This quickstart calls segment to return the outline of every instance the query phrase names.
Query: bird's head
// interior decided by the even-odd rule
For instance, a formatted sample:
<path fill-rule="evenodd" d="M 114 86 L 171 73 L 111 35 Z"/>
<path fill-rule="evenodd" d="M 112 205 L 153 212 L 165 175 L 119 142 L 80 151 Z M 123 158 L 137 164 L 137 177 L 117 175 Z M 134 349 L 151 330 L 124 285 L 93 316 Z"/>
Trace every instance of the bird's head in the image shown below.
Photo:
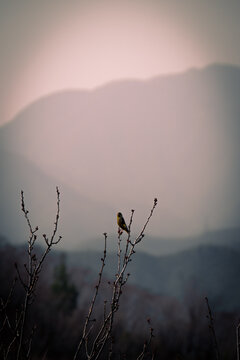
<path fill-rule="evenodd" d="M 122 213 L 120 212 L 118 212 L 117 215 L 118 217 L 122 217 Z"/>

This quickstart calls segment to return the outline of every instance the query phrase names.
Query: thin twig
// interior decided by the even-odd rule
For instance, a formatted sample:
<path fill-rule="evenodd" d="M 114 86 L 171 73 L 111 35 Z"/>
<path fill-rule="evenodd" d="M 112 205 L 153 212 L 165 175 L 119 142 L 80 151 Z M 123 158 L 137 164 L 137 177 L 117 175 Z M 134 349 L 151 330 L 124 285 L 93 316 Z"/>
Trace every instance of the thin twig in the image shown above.
<path fill-rule="evenodd" d="M 8 296 L 5 302 L 4 302 L 2 298 L 0 299 L 1 305 L 1 307 L 0 312 L 4 313 L 4 315 L 5 319 L 4 319 L 2 327 L 0 328 L 0 332 L 2 331 L 5 325 L 6 324 L 7 324 L 9 329 L 13 332 L 13 327 L 10 322 L 7 312 L 7 308 L 9 304 L 11 301 L 15 287 L 17 280 L 17 278 L 15 278 L 12 283 Z"/>
<path fill-rule="evenodd" d="M 157 204 L 157 199 L 154 199 L 154 203 L 149 216 L 141 231 L 139 235 L 134 242 L 130 242 L 130 234 L 126 246 L 124 260 L 120 271 L 118 272 L 117 277 L 113 283 L 112 295 L 110 308 L 109 312 L 100 328 L 98 333 L 95 338 L 93 342 L 92 349 L 88 357 L 89 360 L 97 360 L 101 354 L 107 341 L 111 335 L 114 318 L 115 313 L 118 311 L 120 298 L 122 294 L 122 288 L 126 283 L 128 279 L 129 273 L 124 279 L 125 272 L 133 254 L 135 253 L 135 246 L 141 241 L 144 236 L 144 232 L 153 214 L 155 208 Z M 132 211 L 132 216 L 130 222 L 131 223 L 134 211 Z"/>
<path fill-rule="evenodd" d="M 145 224 L 144 225 L 142 230 L 139 235 L 135 241 L 135 245 L 136 244 L 141 241 L 144 236 L 144 232 L 152 216 L 156 206 L 157 206 L 157 198 L 154 199 L 154 204 L 150 212 L 150 214 Z"/>
<path fill-rule="evenodd" d="M 143 359 L 147 349 L 150 345 L 153 337 L 154 337 L 153 333 L 154 329 L 151 326 L 151 322 L 149 318 L 147 321 L 149 325 L 149 329 L 150 335 L 149 333 L 149 338 L 148 340 L 144 342 L 143 349 L 139 356 L 138 356 L 136 360 L 141 360 Z"/>
<path fill-rule="evenodd" d="M 236 327 L 236 336 L 237 352 L 237 360 L 240 360 L 240 322 L 239 322 Z"/>
<path fill-rule="evenodd" d="M 214 347 L 215 351 L 216 360 L 220 360 L 220 354 L 217 339 L 215 331 L 214 322 L 213 315 L 212 317 L 212 312 L 210 307 L 209 302 L 207 297 L 205 297 L 205 299 L 207 306 L 208 310 L 208 314 L 207 318 L 209 319 L 209 329 L 212 336 L 213 342 Z"/>
<path fill-rule="evenodd" d="M 33 252 L 35 243 L 37 239 L 37 235 L 38 227 L 33 228 L 29 216 L 29 212 L 25 206 L 24 192 L 21 190 L 21 207 L 25 217 L 29 230 L 28 248 L 27 252 L 28 256 L 28 264 L 23 264 L 27 275 L 27 282 L 25 283 L 22 279 L 17 264 L 15 265 L 17 271 L 18 277 L 25 290 L 25 297 L 22 309 L 18 320 L 16 324 L 16 330 L 19 331 L 19 342 L 17 350 L 17 355 L 16 359 L 19 360 L 22 350 L 26 319 L 27 314 L 29 305 L 33 302 L 35 295 L 35 291 L 44 260 L 51 249 L 53 245 L 57 244 L 61 239 L 61 235 L 56 241 L 55 238 L 58 228 L 60 209 L 60 193 L 58 187 L 56 187 L 57 199 L 57 207 L 56 218 L 54 223 L 53 232 L 49 241 L 45 233 L 43 236 L 45 240 L 47 246 L 45 250 L 42 255 L 41 259 L 38 261 L 36 256 Z M 33 332 L 28 343 L 28 349 L 26 353 L 27 359 L 30 355 Z"/>
<path fill-rule="evenodd" d="M 86 339 L 90 332 L 91 331 L 87 331 L 87 328 L 93 311 L 95 303 L 99 290 L 100 285 L 101 283 L 103 271 L 105 264 L 107 250 L 107 233 L 104 233 L 104 249 L 103 256 L 101 259 L 102 263 L 101 268 L 99 274 L 98 282 L 96 286 L 95 285 L 95 290 L 89 309 L 85 322 L 83 330 L 82 336 L 77 347 L 77 349 L 74 355 L 73 360 L 76 360 L 84 341 L 86 344 Z M 88 352 L 87 348 L 86 350 L 86 354 Z"/>
<path fill-rule="evenodd" d="M 118 234 L 118 250 L 117 254 L 118 260 L 118 264 L 117 275 L 118 277 L 119 272 L 120 274 L 121 262 L 121 251 L 122 253 L 121 246 L 121 231 L 119 231 Z"/>
<path fill-rule="evenodd" d="M 124 263 L 126 261 L 126 257 L 128 252 L 129 243 L 131 243 L 130 239 L 131 235 L 131 227 L 133 219 L 134 211 L 136 210 L 132 209 L 131 211 L 131 215 L 129 225 L 128 227 L 129 231 L 128 235 L 127 242 L 125 249 L 124 259 Z"/>

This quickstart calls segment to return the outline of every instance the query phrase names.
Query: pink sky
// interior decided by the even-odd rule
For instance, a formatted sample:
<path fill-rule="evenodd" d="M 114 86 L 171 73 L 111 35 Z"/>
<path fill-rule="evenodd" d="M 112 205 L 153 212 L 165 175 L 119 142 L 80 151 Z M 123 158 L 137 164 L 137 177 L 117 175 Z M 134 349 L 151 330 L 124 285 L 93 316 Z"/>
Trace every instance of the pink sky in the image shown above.
<path fill-rule="evenodd" d="M 161 74 L 183 71 L 191 67 L 201 67 L 212 62 L 225 62 L 236 63 L 239 58 L 238 48 L 230 49 L 229 40 L 236 41 L 239 30 L 238 20 L 235 14 L 237 3 L 232 0 L 232 6 L 224 7 L 221 1 L 206 2 L 170 1 L 89 1 L 56 1 L 34 4 L 29 0 L 22 0 L 21 7 L 17 1 L 13 1 L 9 4 L 0 5 L 2 19 L 0 40 L 2 57 L 0 67 L 1 80 L 0 123 L 8 121 L 19 111 L 33 101 L 46 94 L 69 88 L 92 88 L 117 79 L 130 78 L 147 78 Z M 231 21 L 231 29 L 227 26 Z M 229 46 L 227 53 L 224 49 Z"/>
<path fill-rule="evenodd" d="M 11 138 L 12 144 L 19 151 L 17 145 L 22 131 L 23 155 L 46 173 L 61 180 L 74 188 L 86 197 L 107 204 L 118 211 L 125 212 L 135 204 L 137 209 L 144 209 L 155 196 L 160 198 L 158 214 L 153 222 L 156 234 L 162 221 L 161 231 L 167 234 L 197 232 L 205 229 L 206 225 L 213 229 L 234 224 L 238 221 L 238 199 L 232 189 L 238 188 L 238 158 L 235 164 L 239 138 L 233 138 L 234 130 L 225 123 L 225 119 L 235 121 L 228 104 L 226 112 L 214 113 L 215 107 L 206 102 L 196 110 L 202 95 L 207 97 L 207 91 L 215 93 L 213 89 L 206 87 L 200 95 L 190 90 L 179 105 L 179 109 L 187 110 L 180 121 L 176 121 L 176 106 L 172 106 L 172 98 L 178 94 L 174 101 L 176 105 L 182 92 L 176 93 L 176 85 L 168 95 L 168 100 L 160 104 L 157 98 L 156 103 L 159 107 L 150 107 L 155 91 L 141 100 L 135 98 L 132 109 L 128 101 L 128 93 L 122 92 L 114 99 L 116 86 L 107 87 L 105 102 L 101 97 L 102 91 L 96 91 L 87 96 L 87 111 L 78 101 L 67 109 L 66 103 L 57 103 L 56 108 L 51 105 L 48 113 L 30 108 L 29 122 L 23 129 L 20 122 L 16 121 L 17 130 Z M 240 28 L 239 21 L 240 1 L 206 0 L 199 1 L 179 0 L 121 0 L 53 0 L 34 2 L 30 0 L 1 1 L 0 10 L 0 45 L 1 51 L 0 74 L 1 81 L 0 94 L 0 124 L 9 121 L 26 106 L 44 96 L 69 89 L 93 89 L 109 82 L 125 78 L 145 79 L 163 74 L 182 72 L 193 67 L 202 67 L 210 63 L 216 62 L 240 65 Z M 65 125 L 53 146 L 52 137 L 60 122 Z M 50 135 L 49 146 L 43 147 L 41 134 L 45 128 L 45 138 Z M 122 135 L 122 125 L 129 130 L 118 148 L 118 137 Z M 125 160 L 120 170 L 118 159 L 122 156 Z M 94 145 L 86 153 L 90 138 Z M 221 106 L 225 104 L 227 94 L 223 95 Z M 142 177 L 142 162 L 147 169 Z M 124 187 L 124 196 L 117 190 Z M 103 172 L 100 156 L 106 168 Z M 99 97 L 99 102 L 94 102 L 95 96 Z M 104 135 L 107 141 L 101 142 Z M 132 174 L 129 179 L 125 173 Z M 139 101 L 146 105 L 141 107 Z"/>

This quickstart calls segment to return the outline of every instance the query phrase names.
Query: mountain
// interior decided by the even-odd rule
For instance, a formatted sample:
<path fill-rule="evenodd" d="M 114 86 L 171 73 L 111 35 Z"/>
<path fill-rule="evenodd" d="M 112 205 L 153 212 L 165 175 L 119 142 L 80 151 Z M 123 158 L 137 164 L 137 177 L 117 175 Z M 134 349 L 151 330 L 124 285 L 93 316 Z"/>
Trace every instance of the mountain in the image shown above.
<path fill-rule="evenodd" d="M 29 210 L 33 226 L 39 225 L 39 235 L 46 233 L 51 233 L 56 211 L 56 194 L 55 189 L 58 184 L 60 191 L 60 213 L 59 232 L 63 237 L 62 242 L 57 246 L 66 249 L 98 251 L 103 251 L 103 238 L 102 233 L 108 229 L 112 229 L 115 224 L 114 211 L 103 203 L 95 202 L 88 198 L 80 195 L 77 191 L 49 176 L 45 174 L 37 167 L 22 156 L 11 153 L 2 152 L 0 154 L 1 169 L 0 186 L 1 201 L 0 199 L 0 235 L 5 237 L 0 239 L 0 244 L 5 242 L 4 238 L 9 239 L 16 243 L 26 241 L 28 234 L 28 228 L 21 209 L 20 192 L 24 189 L 26 206 Z M 236 228 L 209 232 L 196 236 L 181 238 L 167 238 L 146 236 L 143 242 L 139 244 L 140 251 L 153 255 L 167 255 L 204 245 L 216 245 L 231 249 L 240 250 L 240 229 Z M 108 235 L 108 251 L 113 252 L 117 250 L 116 237 L 113 232 Z M 92 216 L 95 220 L 94 227 L 92 225 Z"/>
<path fill-rule="evenodd" d="M 137 232 L 141 229 L 151 207 L 153 198 L 156 197 L 160 200 L 147 232 L 156 237 L 188 237 L 206 230 L 239 227 L 240 201 L 239 191 L 240 173 L 239 150 L 240 128 L 239 124 L 240 106 L 238 95 L 240 91 L 240 68 L 216 64 L 199 70 L 193 69 L 184 73 L 158 77 L 144 81 L 129 80 L 113 82 L 92 91 L 75 90 L 53 94 L 37 100 L 22 111 L 11 122 L 0 128 L 0 138 L 1 168 L 11 168 L 11 175 L 17 185 L 19 166 L 12 165 L 9 153 L 20 157 L 33 165 L 56 183 L 66 184 L 76 195 L 104 206 L 89 210 L 74 208 L 67 216 L 76 211 L 81 226 L 88 225 L 91 229 L 87 235 L 87 240 L 104 231 L 111 233 L 115 231 L 115 212 L 123 211 L 127 222 L 131 208 L 136 210 L 133 225 L 133 232 Z M 9 213 L 6 198 L 11 198 L 5 186 L 2 196 L 5 208 L 3 212 Z M 40 203 L 45 189 L 36 191 Z M 108 226 L 96 225 L 106 221 Z M 15 195 L 14 204 L 19 200 Z"/>
<path fill-rule="evenodd" d="M 225 229 L 205 232 L 201 234 L 187 237 L 176 238 L 172 238 L 154 237 L 148 235 L 139 245 L 139 249 L 140 251 L 148 254 L 157 256 L 164 255 L 168 255 L 190 249 L 193 249 L 201 245 L 210 245 L 219 246 L 230 249 L 240 251 L 240 228 L 233 228 L 231 229 Z M 90 251 L 103 251 L 103 242 L 99 241 L 99 238 L 95 239 L 91 239 L 91 241 L 85 241 L 81 243 L 81 250 Z M 111 252 L 117 251 L 116 236 L 110 234 L 108 244 L 108 250 Z"/>
<path fill-rule="evenodd" d="M 129 278 L 129 283 L 156 294 L 167 297 L 174 298 L 183 302 L 190 301 L 191 297 L 199 296 L 202 300 L 207 295 L 213 304 L 214 303 L 215 309 L 226 310 L 228 311 L 239 310 L 240 306 L 240 290 L 237 284 L 240 274 L 240 264 L 239 260 L 240 252 L 223 247 L 202 245 L 195 248 L 183 251 L 176 254 L 157 257 L 140 252 L 135 253 L 127 271 L 131 274 Z M 94 271 L 97 277 L 101 264 L 102 253 L 96 252 L 70 252 L 67 257 L 69 265 L 75 267 L 79 264 Z M 117 254 L 108 253 L 106 262 L 105 275 L 112 279 L 113 274 L 117 272 Z"/>
<path fill-rule="evenodd" d="M 28 210 L 33 227 L 38 226 L 39 230 L 38 233 L 41 239 L 43 233 L 51 234 L 53 230 L 53 224 L 55 220 L 56 212 L 56 186 L 58 186 L 60 191 L 60 210 L 59 233 L 63 238 L 58 247 L 69 248 L 78 248 L 80 243 L 90 236 L 95 237 L 102 237 L 102 234 L 113 222 L 111 218 L 113 210 L 104 204 L 87 198 L 75 191 L 65 184 L 43 173 L 38 167 L 19 155 L 8 153 L 1 151 L 0 156 L 1 167 L 0 186 L 0 235 L 16 243 L 26 241 L 29 235 L 29 230 L 24 215 L 21 210 L 21 190 L 24 190 L 25 205 Z M 95 218 L 95 224 L 94 229 L 91 225 L 91 219 L 90 214 Z M 102 215 L 109 214 L 109 216 Z"/>

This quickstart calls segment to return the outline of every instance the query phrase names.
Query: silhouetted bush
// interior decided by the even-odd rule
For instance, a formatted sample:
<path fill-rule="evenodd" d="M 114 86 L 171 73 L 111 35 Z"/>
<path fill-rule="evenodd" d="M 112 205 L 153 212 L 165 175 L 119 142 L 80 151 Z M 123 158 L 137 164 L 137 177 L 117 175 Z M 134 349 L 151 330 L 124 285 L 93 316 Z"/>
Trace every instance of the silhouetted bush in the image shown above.
<path fill-rule="evenodd" d="M 216 354 L 209 331 L 209 320 L 206 316 L 208 313 L 204 299 L 192 285 L 186 290 L 185 303 L 181 304 L 177 300 L 150 293 L 127 283 L 129 275 L 126 270 L 135 253 L 137 245 L 144 237 L 144 231 L 156 205 L 156 201 L 148 219 L 139 236 L 132 240 L 131 235 L 132 212 L 129 226 L 130 232 L 123 247 L 121 230 L 118 235 L 118 251 L 116 255 L 116 272 L 111 278 L 105 277 L 103 272 L 107 256 L 107 234 L 104 235 L 105 248 L 100 262 L 100 269 L 97 281 L 94 280 L 95 274 L 79 265 L 72 269 L 67 263 L 67 258 L 57 251 L 49 254 L 49 250 L 55 243 L 56 228 L 53 232 L 54 238 L 44 235 L 46 249 L 37 246 L 35 236 L 37 231 L 28 224 L 30 231 L 27 253 L 24 246 L 13 246 L 5 240 L 0 245 L 0 297 L 1 301 L 0 316 L 0 359 L 62 360 L 73 359 L 156 359 L 169 360 L 173 359 L 202 360 L 216 360 Z M 236 359 L 235 325 L 237 325 L 238 314 L 219 312 L 214 315 L 214 325 L 222 359 Z M 57 227 L 59 215 L 59 192 L 57 192 L 58 206 L 55 227 Z M 30 222 L 28 214 L 23 203 L 24 216 Z M 22 322 L 26 300 L 24 329 L 22 329 Z M 41 261 L 41 272 L 35 272 Z M 22 341 L 19 337 L 22 330 Z M 29 286 L 34 286 L 33 291 Z M 35 280 L 30 278 L 36 276 Z"/>

